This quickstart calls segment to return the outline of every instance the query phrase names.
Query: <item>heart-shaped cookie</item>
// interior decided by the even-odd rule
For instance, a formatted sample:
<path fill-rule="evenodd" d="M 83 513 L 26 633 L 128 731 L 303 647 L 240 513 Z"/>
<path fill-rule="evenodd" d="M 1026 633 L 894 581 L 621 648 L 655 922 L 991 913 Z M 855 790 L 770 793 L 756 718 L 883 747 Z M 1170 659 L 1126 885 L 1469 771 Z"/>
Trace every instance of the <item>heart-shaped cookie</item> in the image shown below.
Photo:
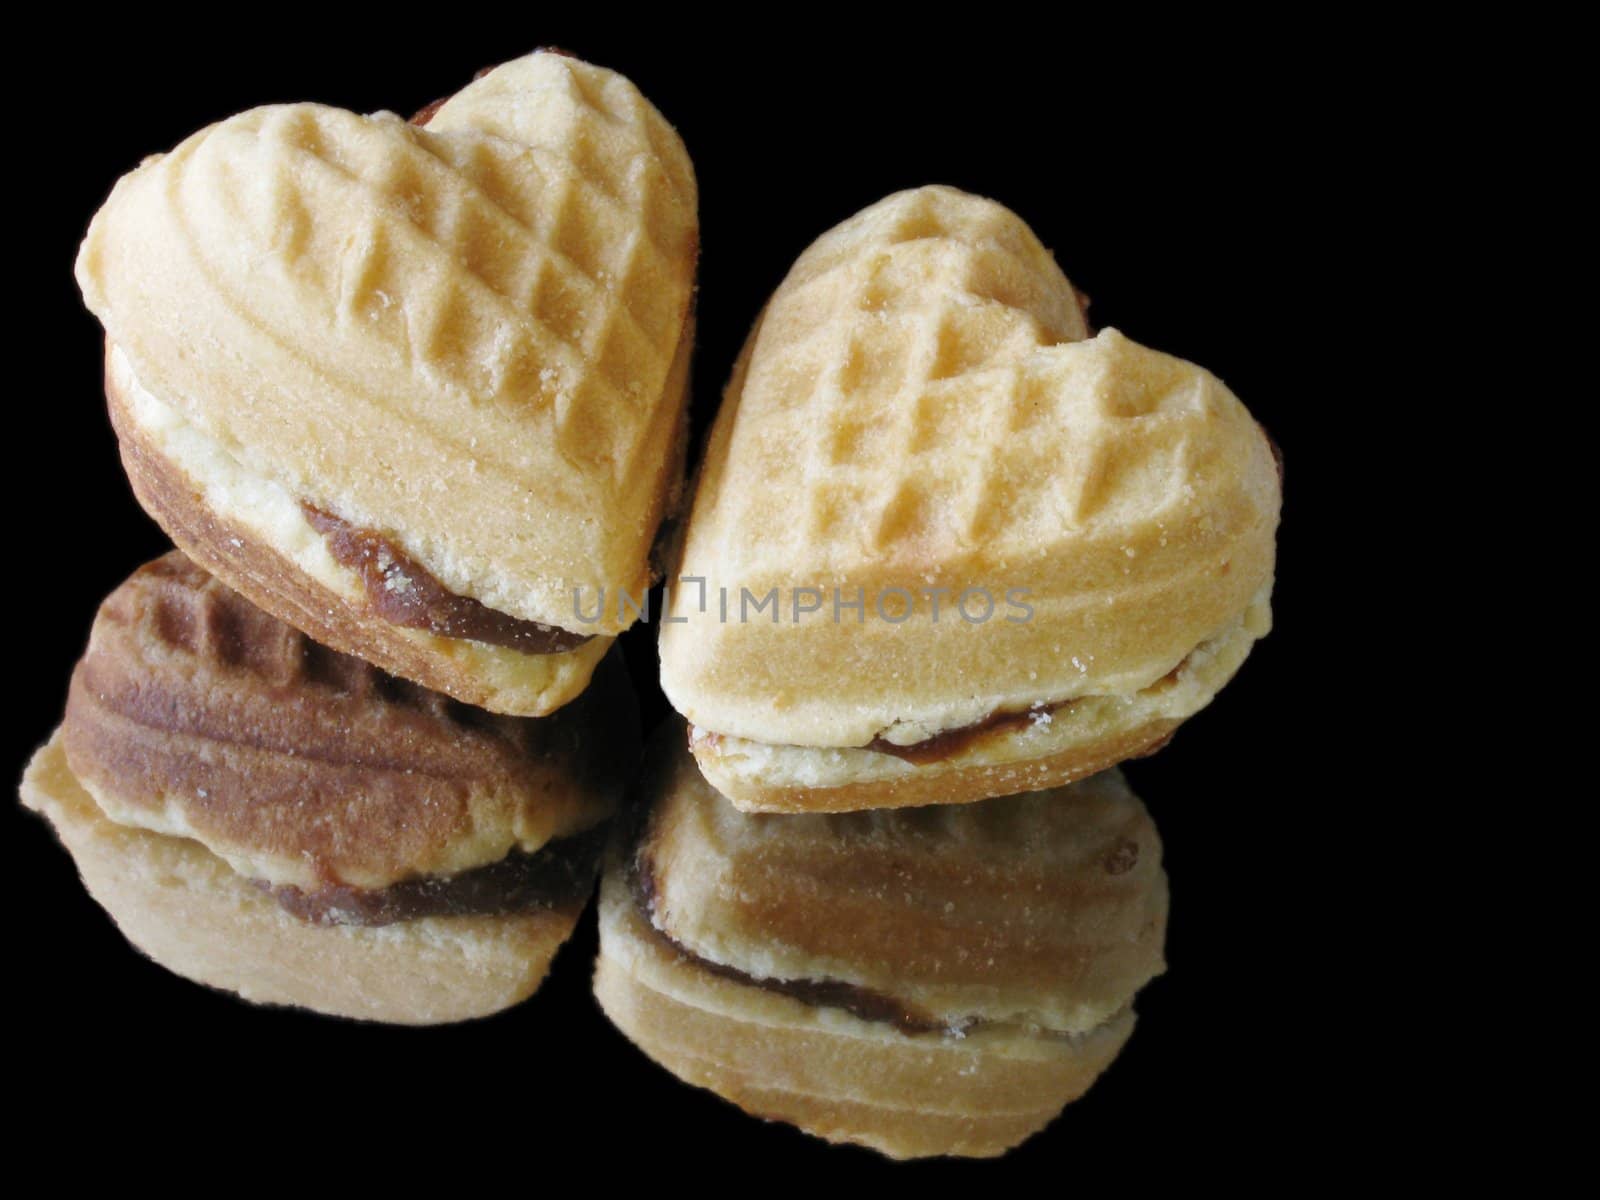
<path fill-rule="evenodd" d="M 693 724 L 696 754 L 709 779 L 745 808 L 842 809 L 961 801 L 1056 785 L 1155 746 L 1227 681 L 1266 626 L 1281 488 L 1269 440 L 1228 388 L 1199 367 L 1141 347 L 1110 328 L 1091 338 L 1076 292 L 1024 222 L 995 202 L 934 186 L 889 197 L 820 238 L 797 262 L 753 330 L 712 430 L 661 643 L 664 689 Z"/>
<path fill-rule="evenodd" d="M 503 1009 L 531 995 L 586 905 L 598 867 L 606 822 L 637 762 L 637 720 L 624 666 L 614 654 L 577 701 L 544 720 L 490 716 L 318 645 L 210 577 L 178 550 L 136 571 L 102 605 L 73 678 L 62 727 L 34 757 L 22 782 L 23 802 L 51 822 L 90 891 L 133 944 L 171 971 L 260 1003 L 290 1004 L 348 1017 L 413 1024 L 463 1020 Z"/>
<path fill-rule="evenodd" d="M 642 1050 L 674 1074 L 766 1118 L 783 1120 L 828 1140 L 863 1144 L 893 1157 L 997 1155 L 1038 1131 L 1093 1083 L 1130 1036 L 1136 992 L 1162 971 L 1168 900 L 1159 836 L 1143 806 L 1115 770 L 1065 788 L 964 807 L 867 814 L 763 816 L 736 812 L 708 785 L 684 748 L 682 727 L 669 720 L 653 740 L 638 798 L 635 837 L 618 838 L 602 881 L 594 993 L 604 1012 Z"/>
<path fill-rule="evenodd" d="M 135 492 L 184 550 L 260 605 L 328 644 L 459 698 L 511 713 L 545 713 L 580 691 L 609 640 L 637 615 L 618 595 L 643 598 L 652 539 L 680 471 L 697 225 L 694 174 L 679 137 L 626 78 L 564 56 L 541 52 L 492 70 L 431 112 L 426 127 L 309 104 L 257 108 L 210 127 L 122 179 L 93 222 L 77 262 L 84 298 L 108 331 L 108 394 Z"/>

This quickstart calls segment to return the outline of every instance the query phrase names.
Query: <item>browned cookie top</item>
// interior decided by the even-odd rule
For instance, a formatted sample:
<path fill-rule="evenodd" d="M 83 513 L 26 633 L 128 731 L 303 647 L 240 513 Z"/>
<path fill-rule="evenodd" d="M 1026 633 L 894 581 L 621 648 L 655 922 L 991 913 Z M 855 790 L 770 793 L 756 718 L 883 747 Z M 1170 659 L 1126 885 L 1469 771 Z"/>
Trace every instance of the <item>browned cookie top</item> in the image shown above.
<path fill-rule="evenodd" d="M 383 673 L 365 662 L 324 648 L 221 585 L 175 551 L 139 570 L 103 603 L 71 685 L 63 738 L 72 768 L 111 817 L 125 823 L 197 839 L 254 879 L 306 889 L 340 885 L 369 888 L 472 869 L 593 826 L 609 814 L 636 753 L 637 715 L 619 661 L 604 663 L 584 696 L 546 719 L 495 716 Z"/>

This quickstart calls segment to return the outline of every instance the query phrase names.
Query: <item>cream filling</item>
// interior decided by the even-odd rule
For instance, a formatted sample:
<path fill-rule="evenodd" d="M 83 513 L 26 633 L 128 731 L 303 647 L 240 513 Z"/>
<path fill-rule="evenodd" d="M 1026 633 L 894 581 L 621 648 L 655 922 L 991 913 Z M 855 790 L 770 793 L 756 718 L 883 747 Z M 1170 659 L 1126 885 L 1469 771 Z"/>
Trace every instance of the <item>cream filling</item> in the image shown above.
<path fill-rule="evenodd" d="M 246 528 L 300 570 L 346 600 L 358 603 L 365 595 L 360 575 L 334 560 L 323 536 L 307 521 L 296 498 L 283 486 L 248 472 L 223 446 L 190 424 L 178 410 L 157 399 L 139 381 L 121 348 L 113 346 L 110 356 L 112 374 L 133 420 L 161 454 L 199 487 L 206 506 L 226 521 Z"/>
<path fill-rule="evenodd" d="M 190 824 L 185 799 L 166 794 L 160 806 L 124 805 L 97 783 L 80 777 L 78 783 L 105 817 L 119 826 L 197 843 L 247 880 L 310 890 L 328 885 L 331 881 L 319 874 L 308 859 L 225 848 Z M 533 855 L 560 836 L 547 826 L 514 830 L 509 826 L 478 830 L 438 849 L 423 866 L 410 866 L 387 875 L 360 869 L 339 876 L 340 885 L 376 890 L 421 877 L 446 878 L 498 862 L 514 850 Z"/>
<path fill-rule="evenodd" d="M 360 575 L 334 559 L 322 534 L 305 518 L 298 499 L 284 486 L 251 473 L 221 444 L 191 424 L 180 411 L 158 399 L 139 382 L 121 347 L 112 346 L 109 367 L 132 420 L 155 449 L 197 488 L 206 507 L 224 521 L 247 530 L 299 570 L 352 605 L 363 605 L 366 591 Z M 452 660 L 494 693 L 502 711 L 528 711 L 547 708 L 545 694 L 562 685 L 571 672 L 592 669 L 612 640 L 601 636 L 563 653 L 536 655 L 392 624 L 391 631 L 434 654 Z"/>
<path fill-rule="evenodd" d="M 79 784 L 106 818 L 118 825 L 198 843 L 244 878 L 277 886 L 292 886 L 309 890 L 335 883 L 373 891 L 421 877 L 442 878 L 497 863 L 515 851 L 532 855 L 558 839 L 584 832 L 581 818 L 559 805 L 544 813 L 514 802 L 503 821 L 485 817 L 461 835 L 434 849 L 426 860 L 387 872 L 345 870 L 336 881 L 324 876 L 308 857 L 271 854 L 220 845 L 215 838 L 196 828 L 188 818 L 188 797 L 164 794 L 159 805 L 123 803 L 96 782 L 78 776 Z"/>
<path fill-rule="evenodd" d="M 1157 720 L 1182 720 L 1203 709 L 1241 666 L 1254 642 L 1270 630 L 1269 585 L 1261 590 L 1242 614 L 1221 631 L 1195 648 L 1184 660 L 1176 675 L 1129 695 L 1084 696 L 1053 712 L 1043 711 L 1051 702 L 1042 702 L 1027 725 L 989 731 L 936 763 L 917 764 L 867 747 L 825 748 L 773 744 L 718 734 L 710 745 L 697 740 L 711 733 L 694 726 L 697 752 L 722 776 L 757 788 L 836 788 L 855 784 L 893 781 L 916 774 L 945 773 L 976 766 L 999 767 L 1055 756 Z"/>
<path fill-rule="evenodd" d="M 241 878 L 222 859 L 193 839 L 171 838 L 116 822 L 102 811 L 69 768 L 58 731 L 30 760 L 21 785 L 24 805 L 49 821 L 75 860 L 92 896 L 123 925 L 123 919 L 104 895 L 107 884 L 123 899 L 136 890 L 237 886 L 241 890 L 222 894 L 217 900 L 237 903 L 237 917 L 246 921 L 255 909 L 271 913 L 274 921 L 314 931 L 316 937 L 402 950 L 423 941 L 460 956 L 482 950 L 470 940 L 479 923 L 500 918 L 427 917 L 383 926 L 344 925 L 321 927 L 306 926 L 282 910 L 276 901 Z M 144 941 L 124 926 L 129 938 L 144 950 Z M 157 959 L 174 971 L 179 967 Z"/>

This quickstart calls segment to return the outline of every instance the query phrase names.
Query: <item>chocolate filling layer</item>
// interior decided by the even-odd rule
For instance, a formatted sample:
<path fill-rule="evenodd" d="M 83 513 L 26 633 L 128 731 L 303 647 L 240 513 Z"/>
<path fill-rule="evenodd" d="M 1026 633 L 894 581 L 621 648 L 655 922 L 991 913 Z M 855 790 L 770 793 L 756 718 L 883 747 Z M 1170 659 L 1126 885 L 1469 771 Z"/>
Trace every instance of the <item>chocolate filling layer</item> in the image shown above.
<path fill-rule="evenodd" d="M 1055 704 L 1017 712 L 997 712 L 971 724 L 942 732 L 922 741 L 903 745 L 890 742 L 880 736 L 867 743 L 865 748 L 893 756 L 918 765 L 924 765 L 954 756 L 982 735 L 997 730 L 1006 730 L 1025 727 L 1042 714 L 1049 715 L 1066 707 L 1075 701 L 1064 701 Z"/>
<path fill-rule="evenodd" d="M 353 525 L 306 502 L 300 505 L 309 523 L 322 535 L 335 561 L 361 575 L 369 605 L 382 618 L 394 624 L 449 637 L 472 640 L 536 655 L 567 652 L 589 641 L 591 636 L 511 616 L 447 590 L 435 577 L 383 535 Z"/>
<path fill-rule="evenodd" d="M 549 843 L 534 853 L 515 851 L 500 861 L 446 877 L 423 877 L 376 889 L 361 889 L 340 884 L 309 890 L 254 881 L 292 915 L 311 924 L 378 926 L 435 916 L 503 915 L 582 902 L 592 884 L 604 838 L 602 826 Z"/>
<path fill-rule="evenodd" d="M 992 731 L 1019 729 L 1040 718 L 1062 711 L 1077 702 L 1076 698 L 1019 711 L 999 711 L 968 725 L 944 731 L 921 741 L 903 745 L 890 742 L 880 736 L 867 743 L 866 749 L 895 756 L 918 766 L 940 761 L 958 754 L 981 736 Z M 1157 690 L 1174 683 L 1189 660 L 1187 655 L 1179 664 L 1147 690 Z"/>
<path fill-rule="evenodd" d="M 630 873 L 634 900 L 648 929 L 679 957 L 718 977 L 790 997 L 809 1006 L 839 1008 L 864 1021 L 889 1024 L 903 1034 L 962 1033 L 982 1023 L 974 1019 L 951 1021 L 940 1019 L 891 996 L 847 982 L 824 979 L 783 979 L 755 977 L 738 969 L 694 954 L 659 928 L 654 919 L 656 888 L 653 868 L 641 844 L 633 857 Z"/>

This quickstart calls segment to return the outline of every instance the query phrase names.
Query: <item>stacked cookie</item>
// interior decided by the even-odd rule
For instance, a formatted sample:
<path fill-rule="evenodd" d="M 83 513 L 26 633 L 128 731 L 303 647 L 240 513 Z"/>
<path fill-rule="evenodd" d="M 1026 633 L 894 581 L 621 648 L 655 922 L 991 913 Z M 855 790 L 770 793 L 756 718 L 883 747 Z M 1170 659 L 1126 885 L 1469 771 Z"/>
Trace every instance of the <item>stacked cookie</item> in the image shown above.
<path fill-rule="evenodd" d="M 84 298 L 106 328 L 106 395 L 133 491 L 180 548 L 137 572 L 101 606 L 59 730 L 27 769 L 23 799 L 52 822 L 90 888 L 135 944 L 172 970 L 254 1000 L 394 1023 L 450 1022 L 499 1010 L 534 991 L 603 872 L 595 995 L 612 1021 L 656 1061 L 754 1113 L 897 1156 L 997 1154 L 1040 1128 L 1092 1083 L 1130 1035 L 1135 993 L 1161 970 L 1168 894 L 1155 827 L 1115 766 L 1156 748 L 1218 693 L 1268 627 L 1280 485 L 1272 445 L 1238 400 L 1206 371 L 1087 324 L 1083 302 L 1024 222 L 996 203 L 937 186 L 891 196 L 818 239 L 767 304 L 735 367 L 674 544 L 660 638 L 662 687 L 675 708 L 638 770 L 638 719 L 613 639 L 646 612 L 652 547 L 683 476 L 697 227 L 694 171 L 675 131 L 622 76 L 541 52 L 492 70 L 410 121 L 303 104 L 257 109 L 212 126 L 122 179 L 92 225 L 77 262 Z M 630 785 L 636 802 L 608 834 L 607 820 Z"/>
<path fill-rule="evenodd" d="M 106 328 L 106 395 L 133 491 L 181 549 L 135 573 L 100 609 L 58 733 L 28 767 L 23 799 L 51 820 L 92 891 L 137 946 L 177 972 L 257 1000 L 398 1023 L 453 1021 L 494 1011 L 530 995 L 591 894 L 606 822 L 638 756 L 637 708 L 611 643 L 632 615 L 614 608 L 580 621 L 572 591 L 644 591 L 654 534 L 681 481 L 697 228 L 695 178 L 681 139 L 626 78 L 567 57 L 541 52 L 489 71 L 412 122 L 307 104 L 259 108 L 213 125 L 123 178 L 91 225 L 76 266 L 85 301 Z"/>
<path fill-rule="evenodd" d="M 1167 897 L 1156 831 L 1114 764 L 1157 748 L 1228 681 L 1267 626 L 1281 485 L 1271 443 L 1239 401 L 1209 373 L 1106 330 L 1091 337 L 1079 297 L 1028 227 L 1000 205 L 942 187 L 893 195 L 823 236 L 800 258 L 759 319 L 734 372 L 704 458 L 661 633 L 662 687 L 690 726 L 654 750 L 642 814 L 607 862 L 596 995 L 617 1026 L 668 1069 L 757 1113 L 897 1156 L 999 1153 L 1044 1125 L 1108 1064 L 1130 1032 L 1134 993 L 1161 970 Z"/>

